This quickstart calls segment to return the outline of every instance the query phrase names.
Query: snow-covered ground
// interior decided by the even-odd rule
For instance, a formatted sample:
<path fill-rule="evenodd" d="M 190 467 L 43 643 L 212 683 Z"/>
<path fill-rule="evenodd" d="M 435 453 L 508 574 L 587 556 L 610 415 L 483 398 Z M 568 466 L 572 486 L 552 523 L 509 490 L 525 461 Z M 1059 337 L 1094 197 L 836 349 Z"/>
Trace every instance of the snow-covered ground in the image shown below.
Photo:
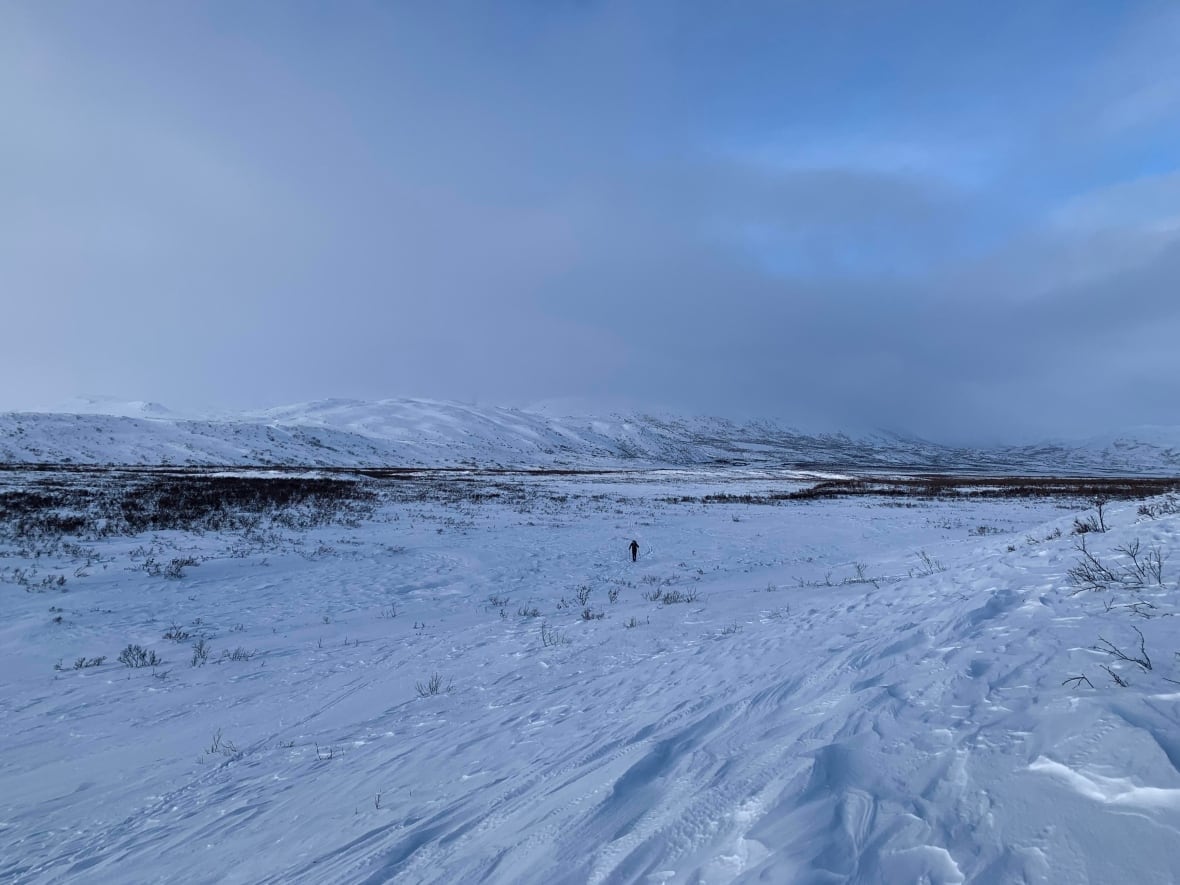
<path fill-rule="evenodd" d="M 701 495 L 782 489 L 782 477 L 681 472 L 630 475 L 397 480 L 371 520 L 301 529 L 263 523 L 247 530 L 152 532 L 62 543 L 5 541 L 0 558 L 0 646 L 0 882 L 375 882 L 1166 883 L 1180 881 L 1180 555 L 1180 514 L 1146 517 L 1130 502 L 1107 506 L 1108 531 L 1084 536 L 1099 563 L 1126 571 L 1118 546 L 1163 553 L 1162 584 L 1077 593 L 1066 572 L 1081 560 L 1073 519 L 1087 516 L 1083 502 L 857 499 L 779 504 L 700 504 Z M 131 643 L 160 655 L 162 665 L 129 669 L 115 659 Z M 191 558 L 172 579 L 154 567 Z M 208 661 L 194 666 L 194 643 L 205 640 Z M 642 545 L 637 564 L 626 555 L 632 537 Z M 1119 659 L 1104 643 L 1151 667 Z"/>

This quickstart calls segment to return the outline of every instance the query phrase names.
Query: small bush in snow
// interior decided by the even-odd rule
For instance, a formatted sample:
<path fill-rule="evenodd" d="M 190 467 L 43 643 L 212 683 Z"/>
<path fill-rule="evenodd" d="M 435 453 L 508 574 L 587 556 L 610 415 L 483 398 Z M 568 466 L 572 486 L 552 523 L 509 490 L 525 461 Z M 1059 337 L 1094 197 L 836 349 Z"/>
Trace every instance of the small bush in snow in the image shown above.
<path fill-rule="evenodd" d="M 674 589 L 664 592 L 659 601 L 666 605 L 681 603 L 689 603 L 696 602 L 699 598 L 699 592 L 695 590 L 687 591 L 687 592 Z"/>
<path fill-rule="evenodd" d="M 236 746 L 233 742 L 223 738 L 220 727 L 215 733 L 210 745 L 205 752 L 210 755 L 221 755 L 231 759 L 240 759 L 244 754 Z"/>
<path fill-rule="evenodd" d="M 1094 532 L 1103 533 L 1107 531 L 1104 515 L 1104 508 L 1107 501 L 1101 497 L 1095 500 L 1096 513 L 1089 516 L 1084 519 L 1075 519 L 1073 531 L 1076 535 Z"/>
<path fill-rule="evenodd" d="M 203 666 L 207 661 L 211 649 L 206 639 L 202 637 L 192 646 L 192 655 L 190 663 L 191 667 Z"/>
<path fill-rule="evenodd" d="M 568 644 L 568 640 L 563 634 L 549 626 L 546 622 L 542 622 L 540 629 L 541 638 L 544 647 L 556 647 L 562 645 Z"/>
<path fill-rule="evenodd" d="M 1138 509 L 1138 515 L 1148 517 L 1154 519 L 1164 515 L 1171 515 L 1180 513 L 1180 499 L 1173 495 L 1168 495 L 1162 500 L 1152 503 L 1145 503 L 1140 505 Z"/>
<path fill-rule="evenodd" d="M 1162 567 L 1167 557 L 1159 546 L 1143 551 L 1139 540 L 1117 547 L 1116 552 L 1125 558 L 1124 564 L 1118 566 L 1107 564 L 1087 548 L 1084 536 L 1077 548 L 1082 556 L 1075 565 L 1067 570 L 1067 577 L 1079 589 L 1075 592 L 1104 590 L 1113 586 L 1142 587 L 1151 584 L 1162 586 Z"/>
<path fill-rule="evenodd" d="M 917 568 L 911 569 L 909 573 L 911 577 L 928 577 L 938 573 L 946 571 L 946 567 L 938 560 L 932 557 L 924 551 L 919 551 L 918 556 L 920 564 Z"/>
<path fill-rule="evenodd" d="M 153 667 L 163 663 L 154 650 L 150 651 L 137 644 L 129 644 L 119 653 L 118 660 L 129 668 Z"/>
<path fill-rule="evenodd" d="M 199 563 L 197 559 L 193 557 L 185 557 L 181 558 L 173 558 L 169 564 L 163 570 L 163 576 L 172 579 L 178 579 L 183 577 L 183 569 L 187 567 L 197 566 Z"/>
<path fill-rule="evenodd" d="M 239 646 L 231 651 L 223 650 L 220 660 L 241 661 L 248 661 L 258 654 L 258 650 L 249 650 Z"/>
<path fill-rule="evenodd" d="M 855 577 L 847 577 L 841 582 L 845 585 L 864 584 L 871 584 L 877 589 L 879 585 L 877 579 L 867 576 L 866 571 L 867 567 L 865 563 L 859 562 L 855 562 L 854 566 L 856 573 Z"/>
<path fill-rule="evenodd" d="M 416 682 L 416 689 L 419 696 L 424 698 L 440 694 L 443 690 L 443 684 L 441 675 L 435 671 L 425 683 L 421 682 Z M 446 691 L 449 691 L 453 685 L 453 681 L 446 686 Z"/>
<path fill-rule="evenodd" d="M 163 638 L 178 642 L 184 641 L 190 638 L 191 634 L 178 625 L 173 622 L 168 631 L 163 634 Z"/>

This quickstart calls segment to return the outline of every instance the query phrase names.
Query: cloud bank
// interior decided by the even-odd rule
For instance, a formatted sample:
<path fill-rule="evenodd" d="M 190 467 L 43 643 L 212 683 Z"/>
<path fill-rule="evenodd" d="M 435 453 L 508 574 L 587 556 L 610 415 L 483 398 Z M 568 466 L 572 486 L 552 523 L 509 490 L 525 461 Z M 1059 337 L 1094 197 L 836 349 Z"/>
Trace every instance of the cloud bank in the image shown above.
<path fill-rule="evenodd" d="M 7 136 L 0 143 L 0 279 L 9 334 L 0 355 L 0 408 L 34 408 L 91 390 L 185 406 L 251 407 L 323 397 L 423 396 L 520 405 L 560 397 L 742 417 L 773 416 L 810 428 L 895 428 L 955 442 L 1075 435 L 1140 423 L 1172 423 L 1179 395 L 1180 215 L 1178 15 L 1170 5 L 1045 3 L 1034 9 L 953 9 L 937 2 L 886 11 L 877 3 L 749 4 L 730 11 L 667 3 L 249 5 L 217 2 L 190 8 L 115 4 L 8 4 L 0 12 L 0 94 Z"/>

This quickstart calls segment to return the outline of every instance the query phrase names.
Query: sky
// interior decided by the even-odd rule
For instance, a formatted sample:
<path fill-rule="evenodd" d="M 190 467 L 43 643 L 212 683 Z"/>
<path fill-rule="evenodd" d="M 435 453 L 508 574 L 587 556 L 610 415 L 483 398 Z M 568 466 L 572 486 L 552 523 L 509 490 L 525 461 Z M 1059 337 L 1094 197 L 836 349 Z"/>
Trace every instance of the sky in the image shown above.
<path fill-rule="evenodd" d="M 953 443 L 1084 436 L 1144 424 L 1180 425 L 1180 6 L 1173 3 L 1057 2 L 583 2 L 289 3 L 0 2 L 0 287 L 6 336 L 0 352 L 0 409 L 44 409 L 83 393 L 161 402 L 173 408 L 253 408 L 325 398 L 427 397 L 493 405 L 563 404 L 777 419 L 807 429 L 894 429 Z"/>

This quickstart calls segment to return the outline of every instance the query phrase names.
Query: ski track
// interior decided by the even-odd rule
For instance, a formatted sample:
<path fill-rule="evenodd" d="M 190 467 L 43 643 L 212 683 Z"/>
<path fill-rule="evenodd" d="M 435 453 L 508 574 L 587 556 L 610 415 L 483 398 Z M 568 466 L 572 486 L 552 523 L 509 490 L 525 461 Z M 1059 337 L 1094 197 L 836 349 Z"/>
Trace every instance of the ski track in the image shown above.
<path fill-rule="evenodd" d="M 1075 514 L 1038 502 L 930 503 L 903 509 L 846 501 L 783 507 L 662 505 L 668 486 L 546 480 L 535 487 L 569 496 L 521 511 L 500 505 L 391 504 L 374 523 L 291 536 L 282 550 L 227 558 L 217 537 L 165 536 L 105 541 L 111 567 L 53 597 L 0 585 L 15 609 L 0 638 L 25 652 L 4 679 L 0 804 L 0 880 L 13 882 L 518 883 L 1170 882 L 1180 880 L 1180 812 L 1180 688 L 1170 652 L 1180 649 L 1178 621 L 1107 613 L 1096 595 L 1073 596 L 1063 574 L 1076 559 L 1069 536 L 1047 538 Z M 167 679 L 113 665 L 52 674 L 54 659 L 105 652 L 137 640 L 162 652 Z M 147 541 L 214 557 L 177 582 L 127 571 L 127 550 Z M 189 626 L 199 617 L 216 650 L 241 645 L 261 650 L 255 661 L 189 667 L 187 646 L 158 639 L 170 622 Z M 1180 517 L 1143 523 L 1128 504 L 1112 510 L 1103 552 L 1133 537 L 1173 549 Z M 1132 624 L 1143 630 L 1157 669 L 1119 668 L 1132 686 L 1116 688 L 1098 665 L 1112 661 L 1092 648 L 1101 634 L 1133 650 Z M 696 602 L 662 606 L 641 596 L 658 586 L 701 593 Z M 579 606 L 556 608 L 585 583 L 603 620 L 581 621 Z M 1169 616 L 1178 591 L 1172 581 L 1138 593 Z M 436 672 L 455 685 L 437 696 L 420 698 L 414 686 Z M 53 602 L 68 609 L 66 632 L 47 630 L 43 610 Z M 204 752 L 220 728 L 241 756 Z M 542 619 L 569 640 L 552 649 L 540 643 Z M 1062 678 L 1085 672 L 1096 688 L 1063 688 Z M 921 550 L 946 568 L 917 575 Z M 639 564 L 624 559 L 630 537 L 644 544 Z M 875 583 L 846 583 L 863 562 Z M 1003 524 L 1003 533 L 972 535 L 979 524 Z M 517 616 L 524 605 L 537 605 L 544 618 Z M 491 595 L 511 597 L 502 617 Z M 395 602 L 396 618 L 377 616 Z"/>

